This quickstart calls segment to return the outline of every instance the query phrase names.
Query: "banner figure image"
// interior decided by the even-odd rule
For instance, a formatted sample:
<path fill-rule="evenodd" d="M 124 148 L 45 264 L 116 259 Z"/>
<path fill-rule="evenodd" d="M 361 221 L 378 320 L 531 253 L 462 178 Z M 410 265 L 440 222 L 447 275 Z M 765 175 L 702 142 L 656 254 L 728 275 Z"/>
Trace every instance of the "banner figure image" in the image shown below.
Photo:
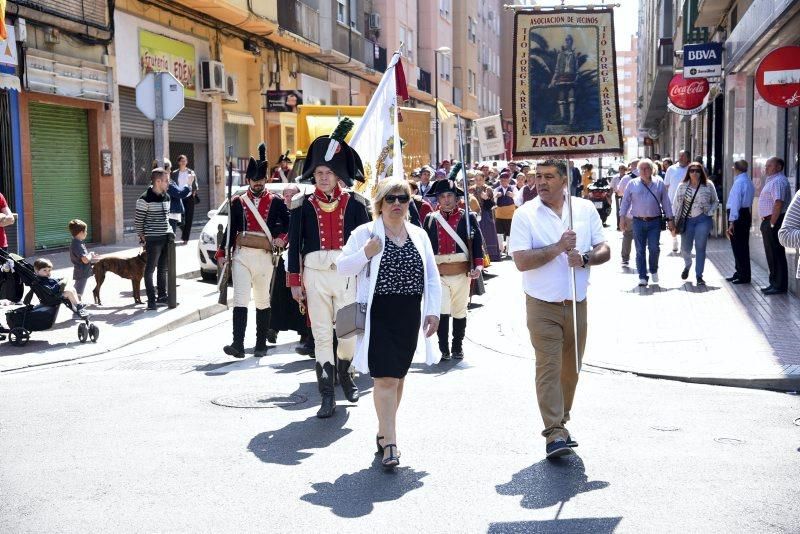
<path fill-rule="evenodd" d="M 515 18 L 515 84 L 514 89 L 515 155 L 599 154 L 622 153 L 622 141 L 618 107 L 613 30 L 613 14 L 611 10 L 578 11 L 566 9 L 553 12 L 540 13 L 518 12 Z"/>

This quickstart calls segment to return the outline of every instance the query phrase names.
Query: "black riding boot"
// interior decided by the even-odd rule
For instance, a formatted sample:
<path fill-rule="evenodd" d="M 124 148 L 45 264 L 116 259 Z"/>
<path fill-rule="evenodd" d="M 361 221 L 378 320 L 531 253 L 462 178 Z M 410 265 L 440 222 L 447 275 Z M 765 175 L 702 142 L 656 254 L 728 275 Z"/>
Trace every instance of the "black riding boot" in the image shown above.
<path fill-rule="evenodd" d="M 354 403 L 358 401 L 359 395 L 358 389 L 350 373 L 351 361 L 347 360 L 338 359 L 337 364 L 337 368 L 339 383 L 348 401 Z"/>
<path fill-rule="evenodd" d="M 459 319 L 453 318 L 453 334 L 451 354 L 454 359 L 463 359 L 464 355 L 462 345 L 465 336 L 467 317 Z"/>
<path fill-rule="evenodd" d="M 449 322 L 450 316 L 447 314 L 441 314 L 437 332 L 439 348 L 441 353 L 441 360 L 450 360 L 451 358 L 449 347 Z"/>
<path fill-rule="evenodd" d="M 270 347 L 267 344 L 267 338 L 269 329 L 271 309 L 268 308 L 264 309 L 256 309 L 256 345 L 254 349 L 254 357 L 262 357 L 266 355 Z"/>
<path fill-rule="evenodd" d="M 311 358 L 315 358 L 315 344 L 313 335 L 309 326 L 307 330 L 301 337 L 299 345 L 295 348 L 295 352 L 301 355 L 306 355 Z"/>
<path fill-rule="evenodd" d="M 323 365 L 317 362 L 315 368 L 318 384 L 319 391 L 322 398 L 321 406 L 317 413 L 317 418 L 328 418 L 332 416 L 335 410 L 336 402 L 335 404 L 334 381 L 335 371 L 333 365 L 327 362 Z"/>
<path fill-rule="evenodd" d="M 233 314 L 232 326 L 233 336 L 233 341 L 230 345 L 226 345 L 223 350 L 228 355 L 238 358 L 244 358 L 245 354 L 245 351 L 243 343 L 247 324 L 247 307 L 233 307 Z"/>

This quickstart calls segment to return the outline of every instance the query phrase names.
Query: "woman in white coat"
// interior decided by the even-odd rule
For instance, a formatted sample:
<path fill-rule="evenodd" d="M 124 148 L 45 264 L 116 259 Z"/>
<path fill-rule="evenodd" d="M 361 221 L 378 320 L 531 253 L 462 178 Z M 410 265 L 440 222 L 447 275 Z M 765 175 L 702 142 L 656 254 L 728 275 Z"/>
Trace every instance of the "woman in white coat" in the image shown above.
<path fill-rule="evenodd" d="M 369 372 L 374 380 L 373 396 L 380 429 L 376 438 L 378 454 L 383 454 L 382 466 L 389 471 L 399 465 L 396 435 L 396 414 L 402 396 L 404 381 L 415 353 L 424 351 L 426 362 L 430 365 L 437 363 L 438 355 L 428 338 L 437 331 L 441 297 L 441 287 L 432 247 L 425 232 L 408 221 L 409 203 L 412 197 L 409 183 L 400 179 L 386 179 L 379 183 L 373 203 L 374 221 L 354 229 L 337 261 L 338 272 L 344 276 L 357 276 L 357 301 L 368 303 L 364 334 L 358 337 L 354 365 L 359 372 Z"/>

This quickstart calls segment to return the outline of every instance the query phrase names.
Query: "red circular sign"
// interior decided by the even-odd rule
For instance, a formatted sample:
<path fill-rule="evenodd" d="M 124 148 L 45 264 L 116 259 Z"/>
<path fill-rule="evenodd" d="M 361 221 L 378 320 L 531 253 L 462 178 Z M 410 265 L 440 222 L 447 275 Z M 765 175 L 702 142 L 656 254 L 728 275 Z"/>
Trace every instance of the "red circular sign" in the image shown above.
<path fill-rule="evenodd" d="M 683 110 L 693 110 L 702 106 L 705 98 L 709 91 L 709 84 L 706 78 L 701 78 L 685 79 L 682 74 L 675 74 L 668 86 L 668 100 L 676 107 Z"/>
<path fill-rule="evenodd" d="M 775 106 L 787 108 L 800 105 L 800 46 L 785 46 L 774 50 L 762 59 L 756 71 L 756 86 L 759 93 L 765 101 Z"/>

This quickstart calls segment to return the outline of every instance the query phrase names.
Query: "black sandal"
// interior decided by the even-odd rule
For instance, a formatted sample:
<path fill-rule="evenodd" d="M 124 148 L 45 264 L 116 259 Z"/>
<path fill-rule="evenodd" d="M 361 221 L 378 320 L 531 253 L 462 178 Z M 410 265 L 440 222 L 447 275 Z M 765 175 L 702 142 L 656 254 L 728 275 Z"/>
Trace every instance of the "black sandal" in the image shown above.
<path fill-rule="evenodd" d="M 380 445 L 380 440 L 385 438 L 383 437 L 385 436 L 380 436 L 376 435 L 376 442 L 377 450 L 376 455 L 379 454 L 383 454 L 384 450 L 384 447 Z"/>
<path fill-rule="evenodd" d="M 390 449 L 390 455 L 382 460 L 382 465 L 385 471 L 389 471 L 393 470 L 398 466 L 400 462 L 400 458 L 397 452 L 397 448 L 396 444 L 385 444 L 384 449 Z M 395 454 L 392 454 L 392 450 L 394 450 Z"/>

